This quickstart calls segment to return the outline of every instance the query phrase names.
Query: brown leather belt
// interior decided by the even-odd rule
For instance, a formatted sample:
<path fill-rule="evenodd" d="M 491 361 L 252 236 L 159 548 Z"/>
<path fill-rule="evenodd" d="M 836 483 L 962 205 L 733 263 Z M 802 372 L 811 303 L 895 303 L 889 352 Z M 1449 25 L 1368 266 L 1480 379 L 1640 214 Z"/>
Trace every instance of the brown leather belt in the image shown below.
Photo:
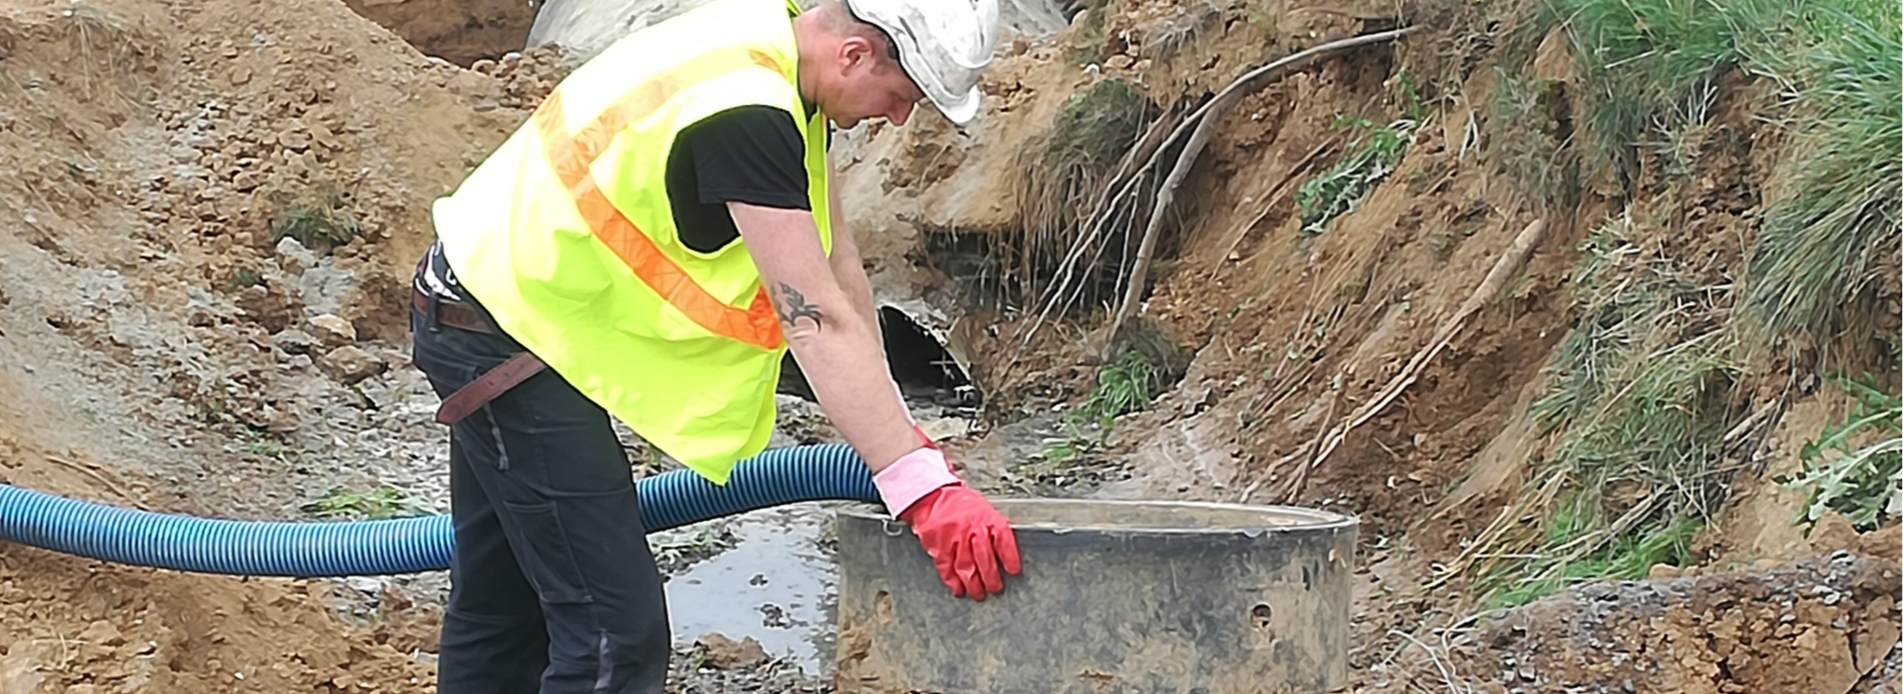
<path fill-rule="evenodd" d="M 546 365 L 532 353 L 523 350 L 445 398 L 436 413 L 435 421 L 445 424 L 453 424 L 485 405 L 499 395 L 544 369 Z M 433 316 L 435 321 L 453 328 L 491 334 L 499 334 L 472 306 L 454 300 L 428 297 L 412 285 L 412 305 L 426 316 Z"/>

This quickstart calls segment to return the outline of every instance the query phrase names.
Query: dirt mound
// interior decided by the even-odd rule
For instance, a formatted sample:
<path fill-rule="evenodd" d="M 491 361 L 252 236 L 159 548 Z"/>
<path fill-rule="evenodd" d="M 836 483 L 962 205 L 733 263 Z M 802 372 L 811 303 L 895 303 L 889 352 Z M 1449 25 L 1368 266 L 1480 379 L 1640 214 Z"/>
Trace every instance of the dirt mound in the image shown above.
<path fill-rule="evenodd" d="M 537 11 L 543 0 L 344 0 L 351 9 L 400 36 L 423 53 L 466 67 L 481 59 L 498 59 L 510 52 L 523 50 Z"/>
<path fill-rule="evenodd" d="M 1894 680 L 1882 667 L 1893 655 L 1899 632 L 1899 569 L 1895 562 L 1841 552 L 1788 567 L 1652 581 L 1599 584 L 1571 590 L 1519 608 L 1482 626 L 1472 637 L 1477 646 L 1456 646 L 1450 666 L 1479 684 L 1476 690 L 1494 693 L 1581 692 L 1630 692 L 1844 694 Z"/>
<path fill-rule="evenodd" d="M 248 581 L 110 566 L 22 548 L 7 548 L 0 556 L 0 642 L 0 690 L 12 694 L 174 692 L 363 692 L 368 684 L 382 690 L 433 691 L 433 668 L 412 656 L 416 643 L 393 643 L 369 629 L 347 631 L 324 606 L 325 597 L 317 584 L 279 580 Z"/>
<path fill-rule="evenodd" d="M 12 222 L 0 229 L 0 350 L 8 369 L 0 377 L 0 479 L 25 487 L 121 505 L 208 516 L 290 518 L 336 485 L 403 479 L 401 447 L 365 422 L 415 418 L 415 439 L 439 445 L 425 418 L 394 411 L 415 384 L 396 377 L 403 358 L 382 340 L 402 338 L 399 274 L 428 238 L 427 204 L 518 122 L 505 82 L 430 61 L 334 1 L 172 3 L 127 1 L 9 12 L 0 22 L 0 164 L 20 174 L 0 182 L 0 208 Z M 365 597 L 332 593 L 329 581 L 254 580 L 127 568 L 5 544 L 0 555 L 0 689 L 9 692 L 168 692 L 425 690 L 431 667 L 414 654 L 428 643 L 429 610 L 387 609 L 367 597 L 374 623 L 346 624 L 336 610 Z"/>

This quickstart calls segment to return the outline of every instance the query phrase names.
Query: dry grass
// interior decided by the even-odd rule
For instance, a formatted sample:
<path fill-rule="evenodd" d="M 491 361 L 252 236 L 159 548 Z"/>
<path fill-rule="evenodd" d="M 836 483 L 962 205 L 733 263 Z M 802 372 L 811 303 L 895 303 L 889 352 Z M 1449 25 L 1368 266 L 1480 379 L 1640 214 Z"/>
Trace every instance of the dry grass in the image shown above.
<path fill-rule="evenodd" d="M 1722 321 L 1730 298 L 1723 288 L 1698 285 L 1676 259 L 1637 239 L 1628 219 L 1605 224 L 1587 242 L 1574 278 L 1577 321 L 1546 374 L 1546 386 L 1530 412 L 1556 441 L 1550 456 L 1531 465 L 1534 475 L 1515 515 L 1543 517 L 1542 524 L 1498 526 L 1471 558 L 1483 569 L 1480 583 L 1491 604 L 1518 604 L 1580 581 L 1640 577 L 1655 563 L 1683 564 L 1688 537 L 1723 505 L 1735 467 L 1724 467 L 1725 436 L 1743 413 L 1733 389 L 1742 372 L 1733 358 L 1734 344 Z"/>
<path fill-rule="evenodd" d="M 1573 144 L 1575 131 L 1565 86 L 1557 81 L 1528 76 L 1518 69 L 1502 69 L 1498 73 L 1488 110 L 1487 129 L 1494 154 L 1512 180 L 1518 181 L 1540 211 L 1546 213 L 1570 209 L 1578 204 L 1580 196 L 1580 161 Z"/>
<path fill-rule="evenodd" d="M 1014 275 L 1025 296 L 1039 296 L 1038 287 L 1049 286 L 1054 271 L 1082 230 L 1080 220 L 1089 212 L 1095 193 L 1156 116 L 1156 108 L 1126 81 L 1106 78 L 1070 98 L 1047 130 L 1035 138 L 1018 154 L 1014 168 L 1021 180 L 1019 201 L 1023 232 L 1015 244 Z"/>

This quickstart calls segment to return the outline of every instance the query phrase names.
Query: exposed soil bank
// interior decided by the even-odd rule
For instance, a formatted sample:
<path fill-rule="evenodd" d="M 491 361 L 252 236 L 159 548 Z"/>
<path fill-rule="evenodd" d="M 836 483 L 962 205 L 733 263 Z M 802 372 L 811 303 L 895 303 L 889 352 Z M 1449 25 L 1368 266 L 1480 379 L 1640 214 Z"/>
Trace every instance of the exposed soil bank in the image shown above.
<path fill-rule="evenodd" d="M 466 67 L 481 59 L 499 59 L 511 51 L 522 51 L 527 45 L 530 27 L 545 0 L 344 0 L 351 9 L 393 32 L 425 54 Z"/>

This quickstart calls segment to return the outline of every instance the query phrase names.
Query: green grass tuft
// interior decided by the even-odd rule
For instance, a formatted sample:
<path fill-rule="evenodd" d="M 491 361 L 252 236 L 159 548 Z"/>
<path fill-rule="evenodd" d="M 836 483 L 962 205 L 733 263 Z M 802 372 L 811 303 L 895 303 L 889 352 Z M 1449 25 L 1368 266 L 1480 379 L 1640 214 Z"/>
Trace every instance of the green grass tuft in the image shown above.
<path fill-rule="evenodd" d="M 1564 209 L 1577 205 L 1580 192 L 1578 157 L 1573 152 L 1574 127 L 1564 86 L 1555 80 L 1530 77 L 1518 71 L 1503 68 L 1499 72 L 1487 111 L 1489 136 L 1494 152 L 1508 173 L 1534 200 L 1542 209 Z"/>
<path fill-rule="evenodd" d="M 1079 235 L 1086 233 L 1080 224 L 1100 194 L 1106 180 L 1157 114 L 1154 106 L 1130 82 L 1109 77 L 1069 97 L 1049 127 L 1016 155 L 1015 171 L 1020 180 L 1018 204 L 1024 232 L 1015 247 L 1015 273 L 1028 296 L 1034 284 L 1056 269 Z M 1093 273 L 1103 268 L 1086 268 Z"/>
<path fill-rule="evenodd" d="M 1709 0 L 1556 0 L 1548 7 L 1566 23 L 1575 63 L 1583 75 L 1587 127 L 1594 155 L 1587 158 L 1594 172 L 1623 182 L 1639 178 L 1643 149 L 1671 149 L 1676 131 L 1703 123 L 1711 114 L 1718 75 L 1739 62 L 1740 17 L 1758 15 L 1738 8 L 1775 0 L 1742 0 L 1722 6 Z"/>
<path fill-rule="evenodd" d="M 1521 558 L 1497 564 L 1480 580 L 1490 604 L 1517 604 L 1579 581 L 1612 576 L 1638 576 L 1655 563 L 1677 563 L 1686 557 L 1683 539 L 1715 513 L 1728 492 L 1730 472 L 1722 468 L 1721 441 L 1741 409 L 1731 393 L 1741 370 L 1732 358 L 1733 345 L 1716 319 L 1723 291 L 1697 285 L 1675 260 L 1635 245 L 1620 224 L 1607 224 L 1586 240 L 1574 280 L 1579 320 L 1563 342 L 1531 412 L 1547 434 L 1558 436 L 1551 458 L 1535 463 L 1532 489 L 1564 488 L 1566 502 L 1546 519 L 1543 529 L 1514 538 L 1506 554 Z"/>
<path fill-rule="evenodd" d="M 288 194 L 280 191 L 269 194 L 278 209 L 270 221 L 271 238 L 274 243 L 288 237 L 296 240 L 305 248 L 313 250 L 325 250 L 343 245 L 360 235 L 361 231 L 359 224 L 343 197 L 337 193 L 311 190 L 298 194 Z"/>
<path fill-rule="evenodd" d="M 1750 256 L 1742 307 L 1750 334 L 1760 346 L 1794 340 L 1824 348 L 1845 328 L 1871 326 L 1876 310 L 1868 299 L 1879 279 L 1878 267 L 1898 263 L 1903 215 L 1903 159 L 1897 152 L 1903 137 L 1903 25 L 1897 2 L 1850 1 L 1837 8 L 1788 9 L 1781 15 L 1802 28 L 1803 39 L 1753 47 L 1751 54 L 1759 69 L 1784 83 L 1799 112 L 1780 194 L 1767 199 L 1767 216 Z"/>

